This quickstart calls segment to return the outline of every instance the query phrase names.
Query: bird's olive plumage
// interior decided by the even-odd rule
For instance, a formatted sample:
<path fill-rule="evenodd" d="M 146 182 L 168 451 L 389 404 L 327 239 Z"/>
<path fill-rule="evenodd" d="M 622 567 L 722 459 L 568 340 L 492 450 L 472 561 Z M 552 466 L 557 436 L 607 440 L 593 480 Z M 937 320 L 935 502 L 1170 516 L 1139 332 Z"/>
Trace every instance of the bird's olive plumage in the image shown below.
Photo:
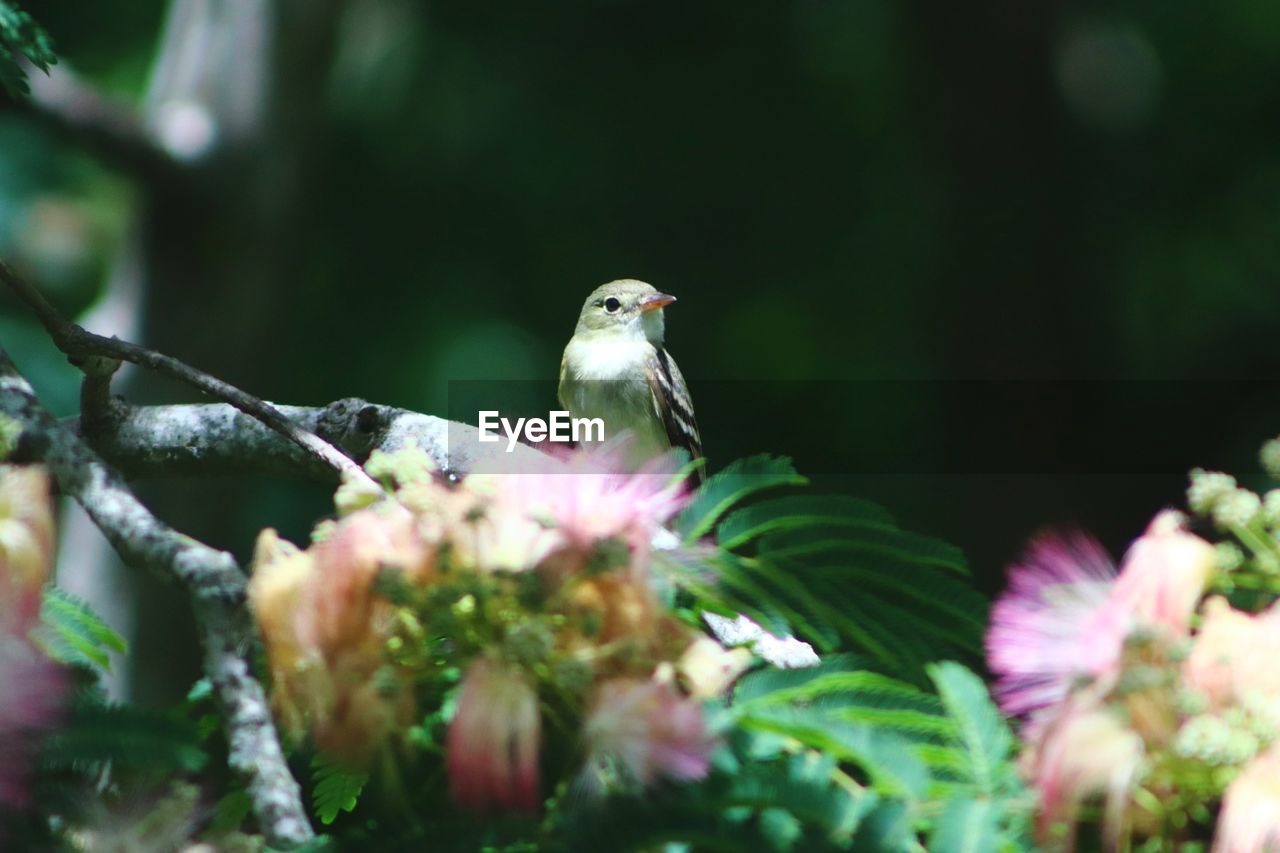
<path fill-rule="evenodd" d="M 702 449 L 688 388 L 673 358 L 664 350 L 664 307 L 676 300 L 644 282 L 624 278 L 598 287 L 585 301 L 574 334 L 564 352 L 560 375 L 559 396 L 561 404 L 575 417 L 603 418 L 607 438 L 627 429 L 632 435 L 632 449 L 638 460 L 652 458 L 674 446 L 686 449 L 694 459 L 702 457 Z M 696 479 L 703 479 L 700 468 Z"/>

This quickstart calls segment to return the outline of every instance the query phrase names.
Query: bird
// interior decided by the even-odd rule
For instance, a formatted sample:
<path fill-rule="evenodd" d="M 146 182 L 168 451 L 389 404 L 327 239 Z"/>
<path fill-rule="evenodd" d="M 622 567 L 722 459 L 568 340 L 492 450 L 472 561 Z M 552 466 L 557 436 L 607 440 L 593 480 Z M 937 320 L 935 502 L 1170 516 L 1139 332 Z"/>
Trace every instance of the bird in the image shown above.
<path fill-rule="evenodd" d="M 677 447 L 686 450 L 694 461 L 704 456 L 689 389 L 675 361 L 664 347 L 664 309 L 677 299 L 637 279 L 620 279 L 598 286 L 585 300 L 573 335 L 563 352 L 558 391 L 559 403 L 575 418 L 602 418 L 606 440 L 625 430 L 631 433 L 630 452 L 637 461 L 646 461 Z M 695 487 L 706 479 L 702 466 L 698 466 L 692 474 Z"/>

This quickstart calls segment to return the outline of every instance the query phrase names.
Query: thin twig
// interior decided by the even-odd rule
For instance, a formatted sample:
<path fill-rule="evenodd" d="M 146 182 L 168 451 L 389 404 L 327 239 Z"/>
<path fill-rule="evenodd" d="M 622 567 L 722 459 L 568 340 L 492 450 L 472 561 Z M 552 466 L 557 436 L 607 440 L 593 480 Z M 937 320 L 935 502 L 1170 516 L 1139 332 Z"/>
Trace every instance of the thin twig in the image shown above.
<path fill-rule="evenodd" d="M 131 492 L 119 475 L 41 405 L 28 382 L 17 371 L 4 349 L 0 349 L 0 411 L 23 427 L 23 446 L 47 466 L 63 492 L 78 501 L 127 564 L 152 570 L 162 578 L 179 582 L 191 596 L 204 655 L 204 670 L 213 685 L 220 706 L 229 747 L 229 765 L 244 780 L 259 826 L 272 846 L 294 847 L 314 837 L 305 813 L 298 784 L 289 771 L 262 685 L 254 678 L 249 660 L 259 639 L 246 605 L 247 584 L 245 575 L 230 553 L 214 549 L 182 534 L 159 521 Z"/>
<path fill-rule="evenodd" d="M 170 356 L 124 341 L 94 334 L 67 320 L 41 294 L 0 259 L 0 276 L 36 314 L 58 348 L 75 363 L 92 356 L 112 358 L 145 367 L 189 385 L 246 413 L 282 435 L 341 475 L 361 481 L 376 489 L 376 484 L 354 461 L 316 435 L 304 429 L 268 403 Z"/>

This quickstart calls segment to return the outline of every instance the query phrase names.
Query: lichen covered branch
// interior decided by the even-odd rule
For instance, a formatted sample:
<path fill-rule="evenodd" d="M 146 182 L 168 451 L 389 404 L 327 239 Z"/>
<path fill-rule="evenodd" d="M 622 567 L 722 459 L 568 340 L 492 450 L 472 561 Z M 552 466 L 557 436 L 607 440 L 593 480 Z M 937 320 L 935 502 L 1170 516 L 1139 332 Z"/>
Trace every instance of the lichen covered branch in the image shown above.
<path fill-rule="evenodd" d="M 229 764 L 246 784 L 260 828 L 273 846 L 294 847 L 313 837 L 302 803 L 299 786 L 289 772 L 262 685 L 254 678 L 248 661 L 256 642 L 256 629 L 246 606 L 246 578 L 232 556 L 188 537 L 162 523 L 134 496 L 122 479 L 71 431 L 59 423 L 37 399 L 30 385 L 17 371 L 7 354 L 0 348 L 0 413 L 20 423 L 23 432 L 18 445 L 21 455 L 41 460 L 48 468 L 63 492 L 78 501 L 127 563 L 150 570 L 166 580 L 177 580 L 191 595 L 204 655 L 204 669 L 213 685 L 221 709 L 230 750 Z"/>
<path fill-rule="evenodd" d="M 300 426 L 268 403 L 240 389 L 169 356 L 122 340 L 96 335 L 67 320 L 38 291 L 0 259 L 0 278 L 34 311 L 58 348 L 76 365 L 92 358 L 115 359 L 144 367 L 187 384 L 252 416 L 340 474 L 356 480 L 363 480 L 374 486 L 360 466 L 332 445 Z"/>
<path fill-rule="evenodd" d="M 194 474 L 267 474 L 329 482 L 336 481 L 334 473 L 271 430 L 226 404 L 131 406 L 107 423 L 82 430 L 96 451 L 129 477 L 180 476 Z M 305 430 L 312 432 L 359 460 L 374 450 L 390 452 L 414 444 L 423 449 L 443 473 L 460 477 L 490 457 L 518 462 L 536 450 L 517 444 L 508 457 L 505 443 L 480 443 L 474 426 L 349 397 L 322 407 L 278 406 L 278 410 Z"/>

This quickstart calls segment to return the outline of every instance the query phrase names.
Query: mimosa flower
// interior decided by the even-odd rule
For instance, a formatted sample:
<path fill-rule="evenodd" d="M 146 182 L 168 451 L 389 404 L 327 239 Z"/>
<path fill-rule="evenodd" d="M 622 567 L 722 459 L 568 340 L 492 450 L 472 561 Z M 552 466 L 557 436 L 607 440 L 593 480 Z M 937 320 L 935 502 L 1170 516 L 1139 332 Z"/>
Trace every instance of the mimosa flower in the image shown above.
<path fill-rule="evenodd" d="M 998 677 L 994 690 L 1004 713 L 1018 716 L 1060 702 L 1076 680 L 1096 676 L 1116 664 L 1125 626 L 1123 615 L 1107 605 L 1114 583 L 1114 567 L 1100 544 L 1085 533 L 1063 536 L 1045 535 L 1033 541 L 1022 561 L 1009 570 L 1009 585 L 993 607 L 986 643 L 989 666 Z"/>
<path fill-rule="evenodd" d="M 523 675 L 501 663 L 482 658 L 472 662 L 464 677 L 455 715 L 449 726 L 446 745 L 451 794 L 460 805 L 475 810 L 536 811 L 540 804 L 538 759 L 541 745 L 541 716 L 537 694 Z"/>
<path fill-rule="evenodd" d="M 1039 793 L 1041 802 L 1038 831 L 1042 838 L 1048 837 L 1051 826 L 1060 820 L 1074 826 L 1079 807 L 1088 799 L 1101 794 L 1105 799 L 1105 828 L 1107 837 L 1114 843 L 1120 838 L 1129 803 L 1129 794 L 1141 771 L 1145 750 L 1142 738 L 1126 726 L 1115 711 L 1097 702 L 1093 696 L 1082 694 L 1066 701 L 1050 719 L 1039 720 L 1033 728 L 1024 758 L 1026 771 Z"/>
<path fill-rule="evenodd" d="M 1156 515 L 1141 538 L 1132 544 L 1122 563 L 1113 599 L 1131 612 L 1133 623 L 1161 628 L 1175 636 L 1186 635 L 1193 614 L 1215 567 L 1215 550 L 1207 541 L 1185 530 L 1179 513 L 1167 510 Z"/>
<path fill-rule="evenodd" d="M 680 695 L 670 683 L 656 680 L 614 679 L 600 685 L 584 726 L 583 734 L 587 756 L 581 780 L 588 790 L 600 791 L 612 783 L 648 785 L 662 777 L 683 782 L 703 778 L 708 771 L 714 739 L 707 731 L 701 708 L 697 703 Z"/>
<path fill-rule="evenodd" d="M 1009 587 L 994 606 L 986 642 L 989 664 L 998 677 L 994 690 L 1006 715 L 1021 715 L 1055 704 L 1067 695 L 1073 684 L 1116 672 L 1125 638 L 1136 628 L 1153 629 L 1166 638 L 1186 637 L 1193 613 L 1214 568 L 1214 549 L 1206 541 L 1183 530 L 1178 513 L 1161 512 L 1127 551 L 1118 577 L 1101 546 L 1088 535 L 1046 536 L 1034 542 L 1024 560 L 1009 571 Z"/>
<path fill-rule="evenodd" d="M 1280 747 L 1272 746 L 1271 750 L 1257 757 L 1230 783 L 1224 794 L 1213 846 L 1214 853 L 1253 853 L 1280 849 Z"/>
<path fill-rule="evenodd" d="M 364 764 L 399 723 L 407 721 L 413 709 L 407 685 L 381 675 L 387 670 L 383 646 L 390 635 L 392 607 L 374 592 L 374 580 L 383 568 L 398 568 L 414 578 L 427 570 L 429 551 L 417 536 L 408 513 L 383 513 L 369 508 L 343 517 L 326 539 L 304 552 L 266 531 L 259 537 L 249 598 L 263 635 L 273 675 L 273 701 L 287 729 L 297 736 L 310 729 L 320 747 L 351 764 Z"/>
<path fill-rule="evenodd" d="M 10 634 L 0 625 L 0 807 L 19 808 L 29 803 L 27 781 L 39 748 L 39 735 L 58 725 L 62 717 L 64 696 L 71 685 L 69 672 L 43 654 L 21 634 Z"/>
<path fill-rule="evenodd" d="M 675 471 L 669 460 L 659 459 L 634 473 L 627 473 L 616 453 L 580 451 L 563 460 L 547 456 L 522 463 L 521 469 L 514 472 L 479 471 L 466 479 L 467 486 L 492 495 L 500 508 L 539 521 L 557 531 L 566 545 L 581 548 L 613 537 L 646 549 L 655 532 L 681 508 L 688 499 L 684 484 L 674 480 Z"/>
<path fill-rule="evenodd" d="M 41 588 L 49 576 L 54 550 L 54 525 L 47 473 L 40 467 L 0 465 L 0 621 L 7 620 L 15 627 L 25 626 L 23 633 L 35 624 L 39 613 Z"/>
<path fill-rule="evenodd" d="M 59 724 L 63 709 L 63 700 L 71 685 L 70 672 L 44 654 L 31 639 L 31 631 L 38 626 L 42 588 L 51 570 L 54 531 L 48 477 L 42 468 L 0 466 L 0 806 L 17 809 L 29 803 L 27 783 L 39 746 L 39 735 Z"/>
<path fill-rule="evenodd" d="M 1280 698 L 1280 642 L 1280 604 L 1274 604 L 1267 610 L 1256 615 L 1233 609 L 1225 599 L 1215 596 L 1206 601 L 1203 610 L 1203 620 L 1183 669 L 1187 684 L 1203 693 L 1218 707 L 1243 702 L 1251 693 L 1272 699 Z"/>

